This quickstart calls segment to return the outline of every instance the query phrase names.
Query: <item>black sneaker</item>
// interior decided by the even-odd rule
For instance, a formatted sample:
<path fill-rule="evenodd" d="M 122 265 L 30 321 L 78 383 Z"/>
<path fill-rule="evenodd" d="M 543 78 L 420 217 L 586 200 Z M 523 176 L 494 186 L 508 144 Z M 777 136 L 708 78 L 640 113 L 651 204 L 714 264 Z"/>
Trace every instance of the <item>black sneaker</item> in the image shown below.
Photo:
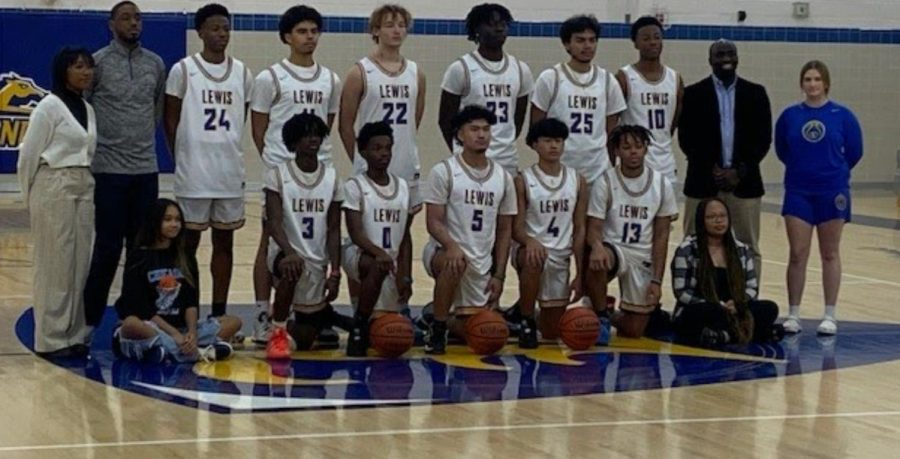
<path fill-rule="evenodd" d="M 728 335 L 724 331 L 712 329 L 708 327 L 704 327 L 701 333 L 700 342 L 701 346 L 709 348 L 715 348 L 728 343 Z"/>
<path fill-rule="evenodd" d="M 164 362 L 166 358 L 166 353 L 165 349 L 161 346 L 154 346 L 145 351 L 142 355 L 140 359 L 141 363 L 145 363 L 160 364 Z"/>
<path fill-rule="evenodd" d="M 434 320 L 431 325 L 425 336 L 425 351 L 427 354 L 438 355 L 442 355 L 446 353 L 446 348 L 448 335 L 447 322 Z"/>
<path fill-rule="evenodd" d="M 524 316 L 522 315 L 520 306 L 518 301 L 510 307 L 502 311 L 502 315 L 507 324 L 511 337 L 518 337 L 522 333 L 521 326 Z"/>
<path fill-rule="evenodd" d="M 201 361 L 208 362 L 222 361 L 231 357 L 234 352 L 233 347 L 228 343 L 224 341 L 219 341 L 215 343 L 199 350 L 199 356 Z"/>
<path fill-rule="evenodd" d="M 368 319 L 357 318 L 354 322 L 354 324 L 349 332 L 346 353 L 347 357 L 364 357 L 367 355 L 368 343 Z"/>
<path fill-rule="evenodd" d="M 419 330 L 423 331 L 426 335 L 430 329 L 432 324 L 434 320 L 433 313 L 433 303 L 427 303 L 422 309 L 419 316 L 413 321 L 414 326 Z"/>
<path fill-rule="evenodd" d="M 534 349 L 538 347 L 537 329 L 535 319 L 532 317 L 523 317 L 520 322 L 520 332 L 518 342 L 519 348 L 526 349 Z"/>
<path fill-rule="evenodd" d="M 316 343 L 315 347 L 322 349 L 335 349 L 339 348 L 339 335 L 333 328 L 329 327 L 320 330 L 316 338 Z"/>

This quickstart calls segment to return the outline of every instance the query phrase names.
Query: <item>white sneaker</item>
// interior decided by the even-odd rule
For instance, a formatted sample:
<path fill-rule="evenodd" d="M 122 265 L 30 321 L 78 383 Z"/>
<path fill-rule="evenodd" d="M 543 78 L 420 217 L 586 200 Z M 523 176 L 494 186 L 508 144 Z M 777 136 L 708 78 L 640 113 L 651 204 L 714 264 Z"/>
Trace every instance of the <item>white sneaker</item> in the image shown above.
<path fill-rule="evenodd" d="M 821 335 L 835 335 L 837 331 L 837 323 L 835 319 L 830 317 L 825 317 L 822 321 L 817 328 L 817 333 Z"/>
<path fill-rule="evenodd" d="M 272 332 L 272 324 L 268 315 L 267 312 L 264 311 L 259 314 L 255 323 L 254 324 L 254 330 L 251 338 L 254 344 L 258 346 L 265 347 L 268 342 Z"/>
<path fill-rule="evenodd" d="M 789 316 L 782 324 L 786 333 L 790 334 L 794 334 L 798 333 L 802 331 L 802 327 L 798 318 Z"/>

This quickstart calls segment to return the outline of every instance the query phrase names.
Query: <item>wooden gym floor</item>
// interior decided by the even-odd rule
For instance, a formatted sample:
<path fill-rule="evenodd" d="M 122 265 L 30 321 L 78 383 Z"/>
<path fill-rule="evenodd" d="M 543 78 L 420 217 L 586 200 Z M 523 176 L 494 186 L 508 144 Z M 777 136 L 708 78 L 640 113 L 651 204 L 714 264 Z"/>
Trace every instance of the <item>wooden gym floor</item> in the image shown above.
<path fill-rule="evenodd" d="M 493 388 L 477 363 L 459 354 L 438 364 L 423 358 L 408 366 L 367 367 L 369 399 L 390 398 L 389 406 L 349 403 L 351 391 L 332 390 L 345 373 L 338 371 L 325 378 L 321 391 L 302 392 L 310 380 L 297 377 L 261 381 L 259 368 L 245 375 L 247 365 L 261 365 L 258 351 L 244 350 L 232 364 L 193 367 L 193 374 L 158 379 L 157 390 L 121 390 L 123 374 L 147 378 L 148 368 L 121 373 L 101 356 L 95 374 L 38 359 L 20 341 L 13 329 L 31 299 L 31 243 L 25 210 L 10 197 L 0 197 L 0 327 L 0 456 L 22 458 L 63 457 L 349 457 L 680 457 L 892 457 L 900 443 L 900 361 L 900 268 L 900 208 L 892 192 L 860 191 L 854 194 L 855 223 L 846 227 L 842 247 L 844 278 L 838 309 L 842 330 L 835 340 L 815 340 L 813 329 L 823 310 L 818 255 L 812 255 L 802 316 L 808 320 L 800 337 L 764 352 L 765 363 L 720 364 L 730 360 L 651 341 L 614 340 L 605 357 L 581 367 L 553 366 L 561 354 L 554 345 L 531 360 L 515 353 L 487 363 L 509 370 Z M 767 196 L 762 222 L 763 278 L 761 297 L 773 299 L 786 309 L 784 271 L 788 246 L 776 196 Z M 230 310 L 250 318 L 253 302 L 251 269 L 259 234 L 259 199 L 251 195 L 248 199 L 248 225 L 237 234 Z M 237 380 L 233 387 L 255 387 L 252 394 L 236 395 L 224 402 L 214 397 L 189 400 L 195 392 L 165 392 L 165 387 L 186 387 L 178 381 L 197 381 L 200 375 Z M 432 284 L 421 268 L 420 250 L 426 239 L 423 217 L 414 223 L 416 289 L 411 304 L 423 305 L 430 300 Z M 517 281 L 511 274 L 501 304 L 515 302 Z M 341 360 L 332 353 L 312 355 L 314 368 Z M 199 258 L 204 267 L 209 261 L 209 241 L 204 239 Z M 672 231 L 671 250 L 681 240 L 680 221 Z M 377 368 L 386 394 L 377 394 L 373 375 Z M 260 386 L 268 387 L 258 405 L 252 400 Z M 665 288 L 664 305 L 674 305 L 670 288 Z M 203 285 L 210 286 L 207 270 L 203 267 Z M 285 400 L 285 407 L 316 409 L 280 409 L 277 400 Z M 417 400 L 417 394 L 431 394 L 430 400 Z M 330 398 L 334 404 L 310 402 Z M 345 291 L 337 303 L 348 303 Z M 437 386 L 449 389 L 439 397 Z M 347 378 L 361 377 L 348 369 Z"/>

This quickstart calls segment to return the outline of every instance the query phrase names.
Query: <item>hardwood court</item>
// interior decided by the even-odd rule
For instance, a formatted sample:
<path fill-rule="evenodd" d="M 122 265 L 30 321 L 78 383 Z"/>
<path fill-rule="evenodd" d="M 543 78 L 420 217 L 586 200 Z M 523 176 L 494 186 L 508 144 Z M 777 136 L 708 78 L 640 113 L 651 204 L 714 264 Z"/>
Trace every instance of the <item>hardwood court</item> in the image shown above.
<path fill-rule="evenodd" d="M 191 407 L 97 383 L 122 377 L 102 366 L 91 379 L 33 356 L 12 332 L 24 309 L 31 303 L 31 252 L 26 213 L 8 197 L 0 207 L 0 321 L 4 330 L 0 341 L 0 456 L 22 458 L 65 457 L 355 457 L 653 457 L 893 457 L 900 442 L 900 393 L 896 389 L 900 363 L 900 329 L 900 308 L 900 226 L 894 194 L 858 191 L 854 197 L 855 223 L 846 227 L 842 248 L 844 279 L 837 313 L 842 326 L 836 344 L 814 340 L 814 321 L 808 320 L 799 345 L 788 343 L 772 352 L 771 373 L 747 378 L 740 376 L 753 362 L 734 364 L 736 381 L 691 386 L 717 370 L 715 364 L 684 376 L 678 366 L 680 349 L 660 344 L 614 341 L 599 386 L 603 392 L 570 390 L 565 385 L 595 386 L 593 373 L 580 367 L 545 374 L 544 363 L 517 384 L 545 394 L 515 398 L 505 377 L 496 398 L 477 394 L 485 385 L 462 387 L 465 403 L 408 403 L 397 406 L 289 411 L 220 413 L 202 401 Z M 762 222 L 763 280 L 761 295 L 786 307 L 784 273 L 788 247 L 775 196 L 769 196 Z M 258 198 L 250 196 L 248 224 L 236 237 L 236 265 L 231 304 L 249 304 L 253 301 L 251 278 L 252 261 L 259 235 Z M 813 252 L 802 315 L 805 319 L 818 319 L 823 311 L 818 256 Z M 422 270 L 419 251 L 426 239 L 423 217 L 415 223 L 415 291 L 412 305 L 428 303 L 432 285 Z M 204 371 L 229 372 L 232 379 L 260 376 L 240 373 L 239 366 L 213 366 Z M 509 276 L 502 302 L 508 306 L 516 298 L 516 278 Z M 268 395 L 301 390 L 272 383 Z M 205 239 L 199 256 L 202 266 L 208 264 L 209 244 Z M 245 351 L 233 362 L 254 362 L 254 351 Z M 672 248 L 681 239 L 680 222 L 672 229 Z M 663 302 L 669 310 L 674 305 L 670 289 L 665 288 Z M 387 369 L 384 379 L 390 383 L 405 376 Z M 251 307 L 231 306 L 231 310 L 249 317 Z M 527 359 L 515 356 L 503 362 L 520 362 L 523 375 Z M 333 373 L 334 380 L 355 377 L 352 373 Z M 209 286 L 208 271 L 202 268 L 202 285 Z M 409 367 L 416 372 L 432 363 Z M 641 385 L 646 376 L 658 383 Z M 344 292 L 337 302 L 348 303 Z"/>

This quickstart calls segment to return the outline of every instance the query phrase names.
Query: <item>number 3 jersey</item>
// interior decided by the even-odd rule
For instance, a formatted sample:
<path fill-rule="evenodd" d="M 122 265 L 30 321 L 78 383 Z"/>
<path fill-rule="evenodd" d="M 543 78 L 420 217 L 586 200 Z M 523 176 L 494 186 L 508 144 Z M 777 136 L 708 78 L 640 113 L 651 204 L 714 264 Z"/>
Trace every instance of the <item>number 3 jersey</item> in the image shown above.
<path fill-rule="evenodd" d="M 243 196 L 244 180 L 244 162 L 241 147 L 241 140 L 245 119 L 245 107 L 249 100 L 253 77 L 241 61 L 230 57 L 220 64 L 207 63 L 199 53 L 182 59 L 171 69 L 167 82 L 166 94 L 181 99 L 182 105 L 174 146 L 175 170 L 174 192 L 176 196 L 190 198 L 237 198 Z"/>
<path fill-rule="evenodd" d="M 309 173 L 301 171 L 294 161 L 288 161 L 266 171 L 265 188 L 279 194 L 282 200 L 283 226 L 289 243 L 304 259 L 320 265 L 325 265 L 329 263 L 326 244 L 329 229 L 327 221 L 328 211 L 332 203 L 343 201 L 342 186 L 334 168 L 319 162 L 316 171 Z M 281 250 L 274 239 L 270 237 L 269 244 L 270 255 Z"/>
<path fill-rule="evenodd" d="M 515 215 L 517 211 L 515 188 L 512 178 L 505 170 L 492 160 L 488 160 L 488 167 L 480 170 L 466 165 L 461 155 L 455 155 L 435 165 L 430 174 L 428 186 L 425 193 L 425 203 L 445 206 L 445 224 L 452 239 L 458 244 L 465 255 L 467 262 L 480 273 L 488 272 L 492 263 L 492 255 L 496 238 L 497 222 L 499 215 Z"/>
<path fill-rule="evenodd" d="M 344 186 L 344 200 L 342 208 L 360 212 L 364 232 L 369 241 L 386 251 L 395 261 L 398 257 L 400 246 L 405 234 L 410 206 L 410 198 L 408 186 L 405 180 L 395 176 L 389 175 L 389 183 L 383 187 L 375 183 L 364 174 L 360 174 L 347 180 Z"/>
<path fill-rule="evenodd" d="M 587 216 L 603 220 L 603 241 L 626 247 L 649 254 L 652 248 L 653 224 L 656 217 L 672 217 L 677 218 L 678 212 L 675 195 L 671 183 L 665 176 L 652 168 L 646 167 L 639 177 L 631 178 L 623 177 L 620 166 L 608 170 L 593 184 Z"/>
<path fill-rule="evenodd" d="M 381 121 L 387 122 L 392 127 L 393 133 L 392 159 L 388 171 L 392 174 L 405 179 L 410 188 L 417 188 L 420 174 L 419 156 L 416 144 L 416 111 L 418 92 L 418 68 L 415 62 L 404 58 L 403 68 L 396 74 L 390 74 L 377 63 L 367 57 L 357 63 L 363 82 L 363 94 L 359 103 L 355 127 L 357 134 L 365 123 Z M 366 170 L 366 163 L 357 150 L 354 156 L 354 171 L 358 174 Z"/>
<path fill-rule="evenodd" d="M 677 106 L 678 74 L 671 68 L 664 66 L 664 77 L 654 82 L 647 81 L 631 64 L 621 68 L 627 79 L 628 90 L 627 109 L 622 115 L 621 124 L 639 125 L 651 130 L 652 137 L 645 163 L 665 175 L 671 181 L 676 180 L 676 165 L 672 145 L 672 126 Z"/>
<path fill-rule="evenodd" d="M 574 168 L 564 166 L 559 177 L 548 176 L 536 164 L 520 172 L 524 182 L 527 206 L 525 220 L 527 234 L 539 242 L 554 254 L 566 258 L 571 255 L 574 229 L 574 215 L 579 189 L 579 176 Z"/>

